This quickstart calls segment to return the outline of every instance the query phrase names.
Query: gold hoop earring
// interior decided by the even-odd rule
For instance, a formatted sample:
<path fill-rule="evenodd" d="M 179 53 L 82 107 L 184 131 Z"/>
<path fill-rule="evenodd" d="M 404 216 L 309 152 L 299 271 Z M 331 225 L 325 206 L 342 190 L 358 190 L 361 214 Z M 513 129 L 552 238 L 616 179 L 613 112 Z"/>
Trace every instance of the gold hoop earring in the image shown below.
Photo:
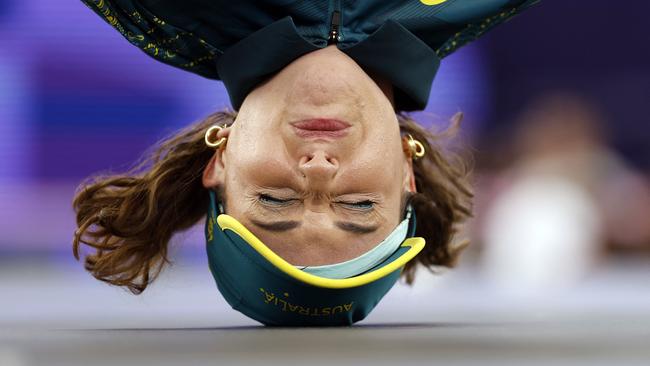
<path fill-rule="evenodd" d="M 419 141 L 415 139 L 409 134 L 406 135 L 407 141 L 409 148 L 410 151 L 414 160 L 418 160 L 424 156 L 426 151 L 422 143 Z"/>
<path fill-rule="evenodd" d="M 217 148 L 226 142 L 227 138 L 226 137 L 222 137 L 222 138 L 215 142 L 212 135 L 217 136 L 218 132 L 227 126 L 214 125 L 209 128 L 206 132 L 204 137 L 206 145 L 213 148 Z"/>

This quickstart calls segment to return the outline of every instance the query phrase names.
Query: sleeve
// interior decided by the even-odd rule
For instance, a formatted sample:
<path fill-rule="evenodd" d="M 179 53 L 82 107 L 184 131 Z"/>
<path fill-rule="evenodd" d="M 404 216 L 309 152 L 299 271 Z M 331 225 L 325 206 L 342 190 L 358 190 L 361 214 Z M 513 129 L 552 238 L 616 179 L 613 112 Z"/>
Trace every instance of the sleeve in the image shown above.
<path fill-rule="evenodd" d="M 489 31 L 539 2 L 539 0 L 423 0 L 417 1 L 396 3 L 384 12 L 384 17 L 377 18 L 373 21 L 365 24 L 368 29 L 363 29 L 366 33 L 387 19 L 393 20 L 398 22 L 428 45 L 437 55 L 441 59 L 452 53 L 462 46 L 479 38 Z M 372 9 L 368 3 L 355 6 L 353 17 L 361 19 Z"/>
<path fill-rule="evenodd" d="M 508 1 L 498 0 L 483 0 L 479 1 L 473 0 L 465 1 L 451 0 L 448 8 L 443 9 L 439 16 L 442 22 L 452 25 L 452 29 L 460 29 L 448 37 L 445 41 L 436 48 L 436 53 L 441 59 L 457 50 L 459 48 L 477 39 L 492 29 L 508 20 L 530 7 L 539 2 L 541 0 L 512 0 Z"/>
<path fill-rule="evenodd" d="M 205 41 L 191 31 L 179 28 L 166 22 L 150 12 L 139 1 L 131 0 L 82 0 L 82 2 L 114 28 L 131 43 L 150 56 L 162 62 L 197 74 L 212 79 L 220 79 L 215 65 L 223 51 Z"/>

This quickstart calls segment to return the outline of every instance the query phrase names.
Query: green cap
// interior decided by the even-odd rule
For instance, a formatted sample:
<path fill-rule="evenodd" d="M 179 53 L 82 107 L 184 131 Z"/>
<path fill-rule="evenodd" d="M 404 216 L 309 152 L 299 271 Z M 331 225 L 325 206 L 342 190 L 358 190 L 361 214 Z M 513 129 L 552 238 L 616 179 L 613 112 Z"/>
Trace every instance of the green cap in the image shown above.
<path fill-rule="evenodd" d="M 405 264 L 416 256 L 424 247 L 424 238 L 408 237 L 396 252 L 381 263 L 364 273 L 350 278 L 333 279 L 316 276 L 296 268 L 273 252 L 233 217 L 225 214 L 218 214 L 218 206 L 215 193 L 211 191 L 209 211 L 206 222 L 206 245 L 210 269 L 216 281 L 218 289 L 231 306 L 245 315 L 266 325 L 283 326 L 331 326 L 350 325 L 365 318 L 395 283 L 398 279 Z M 415 230 L 415 215 L 412 213 L 408 236 L 412 236 Z"/>

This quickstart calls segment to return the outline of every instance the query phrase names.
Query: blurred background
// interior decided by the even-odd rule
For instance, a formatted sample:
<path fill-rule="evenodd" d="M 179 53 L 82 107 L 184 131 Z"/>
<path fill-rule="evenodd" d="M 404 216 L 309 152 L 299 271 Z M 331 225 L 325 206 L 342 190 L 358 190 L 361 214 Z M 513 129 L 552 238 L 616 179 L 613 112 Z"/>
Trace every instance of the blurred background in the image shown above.
<path fill-rule="evenodd" d="M 571 317 L 597 313 L 613 316 L 650 315 L 650 163 L 650 39 L 645 25 L 650 3 L 640 2 L 624 7 L 605 0 L 545 1 L 445 59 L 435 80 L 427 112 L 416 114 L 423 123 L 442 130 L 455 112 L 465 113 L 461 142 L 475 153 L 475 216 L 465 233 L 473 242 L 456 269 L 437 275 L 422 273 L 414 288 L 400 284 L 365 322 L 424 322 L 522 318 L 542 319 L 548 313 Z M 160 64 L 131 45 L 79 1 L 0 0 L 0 309 L 0 325 L 79 327 L 215 326 L 255 324 L 230 309 L 218 293 L 207 268 L 201 225 L 173 238 L 172 265 L 152 287 L 139 297 L 95 281 L 71 255 L 71 238 L 76 225 L 70 203 L 81 180 L 96 173 L 125 171 L 155 142 L 182 127 L 230 105 L 222 84 Z"/>

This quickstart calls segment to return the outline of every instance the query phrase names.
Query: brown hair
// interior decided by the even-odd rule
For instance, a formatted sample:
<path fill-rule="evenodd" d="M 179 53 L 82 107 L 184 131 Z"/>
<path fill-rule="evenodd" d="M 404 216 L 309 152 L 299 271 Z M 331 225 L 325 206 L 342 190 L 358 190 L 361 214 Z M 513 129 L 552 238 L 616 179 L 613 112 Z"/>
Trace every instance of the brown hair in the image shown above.
<path fill-rule="evenodd" d="M 422 158 L 412 161 L 417 193 L 409 195 L 406 203 L 411 203 L 416 215 L 416 235 L 425 238 L 426 244 L 423 250 L 411 261 L 407 263 L 402 274 L 410 285 L 414 281 L 416 266 L 419 263 L 433 272 L 437 266 L 451 267 L 455 265 L 461 251 L 466 248 L 469 242 L 453 243 L 454 237 L 463 221 L 471 216 L 471 200 L 473 195 L 469 182 L 471 169 L 470 160 L 466 153 L 456 153 L 443 146 L 457 134 L 463 115 L 459 112 L 452 118 L 450 126 L 444 131 L 437 134 L 423 128 L 409 115 L 402 113 L 397 115 L 401 133 L 410 135 L 424 145 L 426 153 Z"/>
<path fill-rule="evenodd" d="M 85 268 L 97 279 L 114 285 L 126 287 L 135 294 L 141 293 L 158 275 L 165 264 L 169 263 L 167 248 L 173 234 L 196 224 L 206 213 L 209 199 L 208 190 L 202 186 L 202 173 L 215 151 L 205 146 L 204 133 L 211 125 L 231 125 L 234 121 L 237 113 L 222 110 L 162 141 L 133 168 L 124 174 L 96 176 L 82 183 L 73 201 L 78 229 L 74 232 L 73 251 L 75 258 L 80 259 L 80 245 L 84 244 L 94 249 L 85 259 Z M 410 116 L 401 113 L 397 116 L 402 133 L 411 135 L 426 147 L 426 155 L 413 163 L 417 192 L 406 198 L 415 210 L 417 221 L 416 235 L 424 237 L 427 243 L 424 250 L 412 261 L 408 263 L 403 273 L 408 283 L 413 282 L 416 263 L 431 269 L 436 266 L 453 266 L 459 250 L 450 247 L 456 229 L 456 225 L 471 214 L 469 204 L 472 195 L 466 182 L 469 171 L 466 162 L 457 155 L 445 153 L 440 143 L 447 133 L 435 134 L 420 127 Z M 460 113 L 448 131 L 454 130 L 460 121 Z"/>

